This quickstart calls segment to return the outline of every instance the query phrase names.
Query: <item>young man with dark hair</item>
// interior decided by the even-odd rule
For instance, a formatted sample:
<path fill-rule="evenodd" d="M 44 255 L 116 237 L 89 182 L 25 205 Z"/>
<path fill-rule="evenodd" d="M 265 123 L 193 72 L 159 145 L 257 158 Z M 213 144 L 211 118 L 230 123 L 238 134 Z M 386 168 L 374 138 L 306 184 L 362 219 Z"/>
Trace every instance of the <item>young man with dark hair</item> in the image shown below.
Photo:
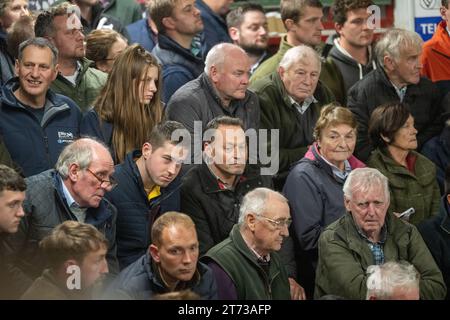
<path fill-rule="evenodd" d="M 170 97 L 182 86 L 186 83 L 197 78 L 202 73 L 204 66 L 200 51 L 199 44 L 194 39 L 197 34 L 203 30 L 204 26 L 200 15 L 200 11 L 194 5 L 195 0 L 161 0 L 152 2 L 149 12 L 152 20 L 155 24 L 158 30 L 158 43 L 151 52 L 162 65 L 162 74 L 164 91 L 162 100 L 167 103 Z"/>
<path fill-rule="evenodd" d="M 147 140 L 143 144 L 141 149 L 130 152 L 123 163 L 116 166 L 115 177 L 118 182 L 118 187 L 105 196 L 118 208 L 117 231 L 118 259 L 121 270 L 135 261 L 146 252 L 151 240 L 150 232 L 153 223 L 158 216 L 164 212 L 178 210 L 180 205 L 179 182 L 176 178 L 181 168 L 181 164 L 187 155 L 187 148 L 181 138 L 174 138 L 178 131 L 185 130 L 184 126 L 174 121 L 168 121 L 154 127 Z"/>
<path fill-rule="evenodd" d="M 373 4 L 373 0 L 335 0 L 333 6 L 333 18 L 338 37 L 334 39 L 332 47 L 322 67 L 321 79 L 326 86 L 332 91 L 336 98 L 342 105 L 346 105 L 346 96 L 349 88 L 368 73 L 374 69 L 376 69 L 374 56 L 371 45 L 374 32 L 373 28 L 369 23 L 370 12 L 366 9 Z"/>
<path fill-rule="evenodd" d="M 268 46 L 268 28 L 267 19 L 263 8 L 261 5 L 254 3 L 245 3 L 229 12 L 227 16 L 227 22 L 228 32 L 234 43 L 240 46 L 248 54 L 251 66 L 250 72 L 251 74 L 266 60 L 271 56 L 267 50 Z"/>

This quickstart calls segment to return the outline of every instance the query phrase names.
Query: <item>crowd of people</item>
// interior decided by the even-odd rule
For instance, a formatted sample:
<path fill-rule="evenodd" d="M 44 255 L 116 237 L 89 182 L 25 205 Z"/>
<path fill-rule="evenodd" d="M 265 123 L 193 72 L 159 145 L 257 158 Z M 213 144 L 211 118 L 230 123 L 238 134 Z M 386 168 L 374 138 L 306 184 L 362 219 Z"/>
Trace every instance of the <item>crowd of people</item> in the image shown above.
<path fill-rule="evenodd" d="M 5 0 L 0 5 L 0 299 L 194 299 L 265 300 L 346 299 L 371 300 L 388 299 L 429 300 L 450 299 L 450 156 L 450 1 L 440 0 L 441 20 L 432 39 L 424 43 L 416 32 L 391 27 L 376 39 L 369 21 L 372 0 L 333 0 L 332 10 L 336 33 L 323 44 L 323 4 L 318 0 L 280 0 L 281 19 L 286 29 L 277 52 L 270 52 L 267 18 L 261 4 L 248 2 L 232 6 L 233 0 L 146 0 L 139 4 L 132 0 L 67 0 L 47 1 Z"/>

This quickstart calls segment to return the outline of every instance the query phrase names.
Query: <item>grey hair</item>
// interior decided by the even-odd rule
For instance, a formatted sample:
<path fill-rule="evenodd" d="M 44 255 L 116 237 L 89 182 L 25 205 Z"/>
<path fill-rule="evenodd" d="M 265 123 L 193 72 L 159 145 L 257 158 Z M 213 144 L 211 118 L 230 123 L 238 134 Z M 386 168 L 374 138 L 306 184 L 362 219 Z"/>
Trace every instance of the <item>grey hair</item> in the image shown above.
<path fill-rule="evenodd" d="M 89 137 L 84 137 L 76 140 L 64 148 L 58 158 L 57 162 L 55 166 L 56 171 L 60 174 L 63 179 L 67 179 L 69 175 L 69 169 L 71 164 L 76 163 L 79 167 L 81 171 L 89 167 L 92 162 L 96 150 L 99 146 L 104 148 L 108 150 L 107 146 L 101 142 L 93 138 Z"/>
<path fill-rule="evenodd" d="M 242 225 L 245 220 L 245 217 L 250 213 L 261 216 L 265 212 L 267 204 L 268 199 L 271 194 L 279 198 L 282 202 L 288 203 L 288 200 L 280 193 L 267 188 L 256 188 L 245 195 L 242 201 L 240 208 L 240 212 L 239 217 L 238 224 Z"/>
<path fill-rule="evenodd" d="M 205 65 L 204 72 L 208 75 L 210 75 L 210 67 L 215 66 L 220 69 L 225 62 L 226 55 L 227 56 L 231 50 L 236 50 L 240 51 L 247 56 L 247 53 L 240 47 L 234 44 L 228 43 L 219 43 L 213 47 L 208 53 L 205 60 Z"/>
<path fill-rule="evenodd" d="M 319 54 L 315 50 L 310 47 L 306 45 L 300 45 L 289 49 L 284 55 L 279 64 L 279 66 L 286 70 L 287 70 L 294 64 L 301 62 L 309 65 L 311 57 L 315 59 L 319 67 L 319 73 L 321 69 L 321 62 Z"/>
<path fill-rule="evenodd" d="M 367 279 L 367 291 L 366 298 L 375 297 L 378 299 L 390 299 L 392 296 L 395 289 L 399 287 L 411 289 L 414 288 L 419 288 L 419 282 L 420 276 L 414 265 L 413 265 L 406 261 L 395 262 L 394 260 L 380 265 L 372 265 L 367 268 L 367 274 L 369 275 Z"/>
<path fill-rule="evenodd" d="M 401 58 L 402 51 L 407 48 L 421 49 L 423 42 L 422 38 L 415 32 L 407 30 L 396 28 L 392 28 L 386 32 L 382 38 L 378 42 L 375 48 L 375 52 L 378 62 L 382 66 L 384 66 L 384 57 L 387 56 L 391 57 L 394 61 L 398 62 Z"/>
<path fill-rule="evenodd" d="M 35 46 L 41 48 L 48 48 L 51 50 L 52 54 L 52 67 L 56 66 L 58 59 L 58 50 L 48 39 L 41 37 L 37 37 L 35 38 L 31 38 L 22 42 L 19 46 L 18 53 L 18 60 L 22 62 L 23 56 L 23 51 L 29 46 Z"/>
<path fill-rule="evenodd" d="M 381 172 L 376 169 L 372 168 L 357 168 L 350 173 L 345 182 L 343 187 L 343 191 L 346 198 L 352 199 L 352 190 L 357 190 L 365 193 L 369 190 L 375 187 L 382 187 L 385 194 L 385 200 L 390 202 L 390 195 L 389 191 L 388 180 Z"/>

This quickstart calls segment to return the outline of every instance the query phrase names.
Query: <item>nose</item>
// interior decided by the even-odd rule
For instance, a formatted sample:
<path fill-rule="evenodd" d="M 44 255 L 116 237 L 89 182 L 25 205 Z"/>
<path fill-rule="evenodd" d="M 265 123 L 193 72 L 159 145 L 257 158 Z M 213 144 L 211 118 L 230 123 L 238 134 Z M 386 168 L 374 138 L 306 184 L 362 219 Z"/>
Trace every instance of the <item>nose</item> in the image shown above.
<path fill-rule="evenodd" d="M 193 260 L 193 253 L 188 250 L 187 250 L 183 256 L 183 264 L 191 264 Z"/>
<path fill-rule="evenodd" d="M 178 165 L 176 161 L 172 161 L 168 168 L 168 171 L 170 175 L 174 175 L 176 173 L 177 165 Z"/>
<path fill-rule="evenodd" d="M 324 30 L 323 20 L 322 17 L 319 21 L 318 25 L 318 29 L 320 30 Z"/>
<path fill-rule="evenodd" d="M 259 31 L 259 35 L 267 35 L 268 31 L 267 28 L 263 27 L 265 26 L 260 26 L 259 30 L 257 31 Z"/>
<path fill-rule="evenodd" d="M 25 215 L 24 209 L 23 209 L 22 205 L 20 205 L 17 211 L 16 216 L 19 217 L 24 217 Z"/>
<path fill-rule="evenodd" d="M 249 83 L 249 73 L 244 73 L 241 78 L 241 84 L 246 85 L 250 84 Z"/>
<path fill-rule="evenodd" d="M 35 78 L 39 77 L 39 65 L 38 67 L 37 65 L 33 67 L 31 72 L 31 76 Z"/>
<path fill-rule="evenodd" d="M 100 270 L 101 275 L 102 274 L 105 274 L 109 272 L 109 270 L 107 262 L 105 258 L 103 258 L 102 263 Z"/>
<path fill-rule="evenodd" d="M 21 10 L 20 14 L 21 18 L 23 16 L 29 15 L 29 11 L 27 7 L 22 7 Z"/>
<path fill-rule="evenodd" d="M 280 235 L 284 237 L 288 237 L 289 236 L 289 232 L 288 227 L 285 223 L 282 226 L 281 230 L 280 228 Z"/>
<path fill-rule="evenodd" d="M 194 7 L 194 16 L 199 16 L 200 14 L 200 10 L 198 8 Z"/>
<path fill-rule="evenodd" d="M 153 80 L 150 82 L 149 89 L 152 93 L 155 93 L 157 90 L 156 84 L 154 80 Z"/>

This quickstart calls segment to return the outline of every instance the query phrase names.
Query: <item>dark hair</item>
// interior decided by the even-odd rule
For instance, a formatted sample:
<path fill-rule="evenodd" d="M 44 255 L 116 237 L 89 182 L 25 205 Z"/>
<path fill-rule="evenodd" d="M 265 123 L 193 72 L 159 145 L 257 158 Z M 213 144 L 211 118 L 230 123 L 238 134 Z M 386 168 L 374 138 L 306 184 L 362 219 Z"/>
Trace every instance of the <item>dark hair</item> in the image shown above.
<path fill-rule="evenodd" d="M 441 5 L 447 8 L 448 8 L 448 2 L 449 4 L 448 0 L 441 0 Z"/>
<path fill-rule="evenodd" d="M 157 1 L 152 1 L 148 8 L 148 11 L 152 20 L 155 24 L 159 33 L 164 34 L 166 33 L 166 30 L 162 20 L 166 17 L 170 17 L 171 16 L 176 5 L 179 0 L 161 0 Z"/>
<path fill-rule="evenodd" d="M 184 142 L 183 137 L 178 135 L 174 136 L 173 135 L 176 130 L 187 130 L 184 125 L 176 121 L 165 121 L 153 127 L 147 140 L 152 146 L 152 151 L 153 151 L 161 147 L 167 142 L 168 142 L 174 145 Z"/>
<path fill-rule="evenodd" d="M 15 191 L 22 191 L 22 192 L 26 190 L 26 184 L 24 178 L 14 170 L 6 165 L 1 165 L 0 163 L 0 192 L 3 192 L 4 190 Z"/>
<path fill-rule="evenodd" d="M 374 4 L 372 0 L 334 0 L 332 9 L 333 13 L 333 21 L 341 25 L 342 25 L 346 22 L 347 18 L 347 13 L 352 10 L 360 9 L 369 7 Z"/>
<path fill-rule="evenodd" d="M 303 15 L 303 12 L 306 6 L 318 8 L 323 8 L 322 3 L 318 0 L 281 0 L 280 4 L 281 16 L 283 23 L 288 19 L 290 19 L 297 23 Z"/>
<path fill-rule="evenodd" d="M 404 103 L 387 103 L 376 108 L 373 112 L 370 118 L 368 131 L 370 139 L 375 148 L 385 146 L 389 143 L 382 139 L 382 135 L 390 141 L 388 142 L 393 142 L 396 133 L 405 123 L 411 114 L 408 106 Z"/>
<path fill-rule="evenodd" d="M 73 5 L 68 2 L 64 2 L 47 10 L 49 11 L 44 11 L 39 14 L 36 20 L 34 29 L 36 37 L 48 37 L 53 36 L 56 31 L 55 27 L 53 23 L 56 16 L 70 16 L 71 14 L 79 12 L 78 6 Z"/>
<path fill-rule="evenodd" d="M 41 37 L 37 37 L 35 38 L 31 38 L 27 40 L 26 40 L 19 45 L 18 54 L 18 59 L 21 63 L 23 56 L 23 52 L 27 47 L 32 46 L 38 47 L 41 48 L 48 48 L 51 50 L 52 54 L 52 63 L 53 67 L 56 66 L 58 59 L 58 50 L 48 39 Z"/>
<path fill-rule="evenodd" d="M 240 118 L 236 118 L 228 116 L 219 116 L 209 121 L 206 126 L 204 131 L 207 131 L 209 129 L 216 129 L 221 125 L 238 126 L 245 130 L 244 127 L 242 120 Z"/>
<path fill-rule="evenodd" d="M 244 21 L 244 17 L 247 12 L 256 11 L 258 11 L 264 14 L 265 14 L 264 8 L 259 4 L 248 2 L 250 3 L 245 3 L 234 9 L 227 14 L 226 20 L 227 26 L 228 28 L 232 27 L 239 28 L 243 22 Z"/>

